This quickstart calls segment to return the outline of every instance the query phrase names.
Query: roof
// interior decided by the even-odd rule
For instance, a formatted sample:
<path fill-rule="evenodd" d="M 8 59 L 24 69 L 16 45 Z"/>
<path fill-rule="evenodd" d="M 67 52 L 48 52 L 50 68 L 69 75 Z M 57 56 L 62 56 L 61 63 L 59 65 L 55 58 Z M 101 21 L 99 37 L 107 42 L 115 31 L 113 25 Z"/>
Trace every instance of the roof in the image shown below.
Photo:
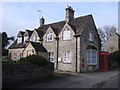
<path fill-rule="evenodd" d="M 86 48 L 89 49 L 96 49 L 96 50 L 98 49 L 94 46 L 90 45 Z"/>
<path fill-rule="evenodd" d="M 120 37 L 120 34 L 116 33 L 119 37 Z"/>
<path fill-rule="evenodd" d="M 76 34 L 81 34 L 84 29 L 85 26 L 90 18 L 92 18 L 92 17 L 91 13 L 90 15 L 83 16 L 75 18 L 69 23 L 68 24 L 73 30 Z M 49 27 L 51 27 L 56 35 L 57 37 L 59 35 L 63 28 L 66 23 L 65 20 L 64 21 L 54 22 L 56 23 L 47 24 L 38 28 L 39 29 L 35 29 L 38 34 L 39 37 L 42 38 L 43 38 L 44 35 Z M 17 44 L 16 40 L 9 48 L 9 49 L 16 48 L 24 48 L 27 46 L 23 44 L 25 43 L 21 44 Z M 37 50 L 39 51 L 40 50 L 46 51 L 44 47 L 41 45 L 40 44 L 41 43 L 34 43 L 32 42 L 33 47 Z M 28 34 L 31 35 L 33 31 L 27 30 L 25 31 L 28 31 Z M 26 32 L 20 31 L 18 35 L 21 34 L 23 37 L 23 34 Z M 39 45 L 41 46 L 39 47 L 38 48 Z M 41 48 L 43 49 L 40 49 Z"/>
<path fill-rule="evenodd" d="M 19 37 L 23 36 L 25 32 L 23 31 L 19 31 L 18 35 L 16 36 Z"/>
<path fill-rule="evenodd" d="M 57 37 L 59 35 L 63 28 L 66 22 L 65 23 L 65 19 L 64 21 L 60 21 L 55 23 L 45 25 L 41 27 L 40 27 L 37 29 L 36 30 L 40 38 L 41 37 L 42 38 L 46 32 L 49 27 L 51 27 L 56 35 Z M 93 15 L 85 15 L 87 16 L 83 16 L 75 18 L 69 23 L 68 23 L 74 31 L 76 33 L 80 34 L 83 30 L 87 22 L 92 16 Z"/>
<path fill-rule="evenodd" d="M 17 40 L 8 48 L 10 49 L 23 48 L 27 47 L 26 46 L 26 43 L 17 44 Z"/>
<path fill-rule="evenodd" d="M 34 42 L 30 42 L 34 48 L 37 52 L 47 52 L 47 51 L 44 46 L 40 43 Z"/>
<path fill-rule="evenodd" d="M 33 31 L 27 30 L 26 30 L 28 33 L 29 37 L 32 35 Z"/>

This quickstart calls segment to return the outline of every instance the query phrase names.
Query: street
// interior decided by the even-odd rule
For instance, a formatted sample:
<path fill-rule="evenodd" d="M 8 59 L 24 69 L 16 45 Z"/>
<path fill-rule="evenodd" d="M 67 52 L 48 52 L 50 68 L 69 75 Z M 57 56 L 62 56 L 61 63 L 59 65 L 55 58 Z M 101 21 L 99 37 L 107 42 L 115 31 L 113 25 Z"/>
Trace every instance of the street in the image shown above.
<path fill-rule="evenodd" d="M 120 77 L 117 76 L 119 75 L 115 76 L 107 80 L 103 86 L 100 88 L 117 88 L 119 86 L 118 82 L 120 79 Z"/>
<path fill-rule="evenodd" d="M 36 82 L 28 83 L 30 84 L 18 85 L 11 88 L 93 88 L 100 87 L 95 85 L 100 85 L 98 84 L 104 81 L 106 81 L 108 82 L 104 84 L 106 85 L 100 88 L 111 88 L 111 87 L 116 88 L 118 87 L 118 81 L 117 83 L 118 79 L 117 77 L 118 73 L 118 70 L 113 70 L 111 71 L 103 71 L 95 72 L 87 73 L 71 74 L 61 74 L 59 75 L 55 78 L 47 80 L 42 81 L 44 82 L 39 82 L 39 80 Z M 112 78 L 113 77 L 115 78 Z M 110 87 L 109 86 L 110 84 Z"/>

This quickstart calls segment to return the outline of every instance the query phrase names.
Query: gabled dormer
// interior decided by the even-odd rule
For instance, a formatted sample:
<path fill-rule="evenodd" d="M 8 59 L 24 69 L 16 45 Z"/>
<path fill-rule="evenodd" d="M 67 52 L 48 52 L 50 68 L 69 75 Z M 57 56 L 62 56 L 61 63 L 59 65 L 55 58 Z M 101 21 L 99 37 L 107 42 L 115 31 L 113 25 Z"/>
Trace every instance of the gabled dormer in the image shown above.
<path fill-rule="evenodd" d="M 52 27 L 50 26 L 49 26 L 46 32 L 43 37 L 43 38 L 46 42 L 50 42 L 49 43 L 53 41 L 56 36 Z"/>
<path fill-rule="evenodd" d="M 31 34 L 32 36 L 33 31 L 27 30 L 26 30 L 24 34 L 24 43 L 27 41 L 29 41 Z"/>
<path fill-rule="evenodd" d="M 72 28 L 70 24 L 66 23 L 63 28 L 61 32 L 62 38 L 63 41 L 70 40 L 74 37 L 73 36 L 75 33 L 74 29 Z"/>
<path fill-rule="evenodd" d="M 40 42 L 40 38 L 36 30 L 34 30 L 30 38 L 30 41 L 35 42 Z"/>
<path fill-rule="evenodd" d="M 46 34 L 46 42 L 52 42 L 54 37 L 53 34 L 53 29 L 50 27 L 49 27 Z"/>
<path fill-rule="evenodd" d="M 24 33 L 26 32 L 20 31 L 17 36 L 17 44 L 20 44 L 24 42 Z"/>

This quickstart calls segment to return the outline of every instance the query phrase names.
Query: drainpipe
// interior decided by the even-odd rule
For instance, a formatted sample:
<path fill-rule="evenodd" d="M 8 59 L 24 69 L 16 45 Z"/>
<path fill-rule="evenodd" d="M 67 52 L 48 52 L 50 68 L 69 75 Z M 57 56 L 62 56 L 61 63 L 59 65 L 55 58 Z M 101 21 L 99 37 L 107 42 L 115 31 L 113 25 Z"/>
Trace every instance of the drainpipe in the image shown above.
<path fill-rule="evenodd" d="M 76 39 L 76 70 L 75 70 L 77 73 L 77 36 Z"/>
<path fill-rule="evenodd" d="M 57 54 L 56 65 L 56 69 L 58 69 L 58 59 L 59 47 L 59 39 L 58 35 L 55 39 L 57 42 Z"/>
<path fill-rule="evenodd" d="M 74 36 L 76 39 L 76 65 L 75 72 L 77 72 L 77 67 L 78 69 L 77 64 L 78 60 L 77 56 L 78 54 L 77 53 L 78 49 L 77 51 L 78 46 L 77 48 L 78 40 L 77 42 L 78 38 L 79 36 L 80 38 L 80 34 L 75 34 Z"/>

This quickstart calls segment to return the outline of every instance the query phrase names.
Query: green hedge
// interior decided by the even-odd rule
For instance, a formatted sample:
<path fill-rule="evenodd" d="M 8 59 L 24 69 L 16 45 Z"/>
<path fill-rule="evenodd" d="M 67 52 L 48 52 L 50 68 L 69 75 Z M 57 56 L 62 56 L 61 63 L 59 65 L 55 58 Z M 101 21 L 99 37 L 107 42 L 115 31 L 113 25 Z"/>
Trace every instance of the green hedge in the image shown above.
<path fill-rule="evenodd" d="M 31 62 L 35 64 L 46 65 L 50 62 L 49 61 L 41 56 L 37 55 L 31 55 L 29 56 L 25 57 L 27 58 L 22 58 L 17 62 Z"/>
<path fill-rule="evenodd" d="M 120 65 L 120 50 L 116 51 L 112 53 L 109 54 L 109 60 L 115 61 L 119 64 L 117 65 Z"/>

